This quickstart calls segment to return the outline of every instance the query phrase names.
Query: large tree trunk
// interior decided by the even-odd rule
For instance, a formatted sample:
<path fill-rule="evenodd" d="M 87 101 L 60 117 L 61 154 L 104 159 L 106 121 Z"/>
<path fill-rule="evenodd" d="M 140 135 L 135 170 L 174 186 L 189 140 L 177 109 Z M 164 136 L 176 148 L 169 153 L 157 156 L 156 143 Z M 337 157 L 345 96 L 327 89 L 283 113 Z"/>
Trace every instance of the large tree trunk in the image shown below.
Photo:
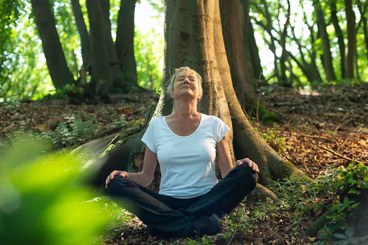
<path fill-rule="evenodd" d="M 42 42 L 42 45 L 47 64 L 52 81 L 56 89 L 62 88 L 66 85 L 72 83 L 74 80 L 73 76 L 67 64 L 65 56 L 63 52 L 59 37 L 56 28 L 55 24 L 55 20 L 50 4 L 49 0 L 31 0 L 32 7 L 35 18 L 36 25 Z"/>
<path fill-rule="evenodd" d="M 86 0 L 90 27 L 90 35 L 92 54 L 92 64 L 91 93 L 94 98 L 100 96 L 103 98 L 108 98 L 109 93 L 112 89 L 113 85 L 112 80 L 112 73 L 110 67 L 110 62 L 108 42 L 105 29 L 107 28 L 106 24 L 104 21 L 104 16 L 103 9 L 99 1 L 91 0 Z"/>
<path fill-rule="evenodd" d="M 134 52 L 134 24 L 135 8 L 136 0 L 121 0 L 118 16 L 117 31 L 117 35 L 115 43 L 119 64 L 124 76 L 124 80 L 131 84 L 137 84 L 137 74 L 135 57 Z"/>
<path fill-rule="evenodd" d="M 188 65 L 199 72 L 203 77 L 203 87 L 204 95 L 199 107 L 203 112 L 218 116 L 224 120 L 233 130 L 235 136 L 234 140 L 235 158 L 248 157 L 259 163 L 261 169 L 260 182 L 264 184 L 268 184 L 271 178 L 280 178 L 289 177 L 294 174 L 305 176 L 297 168 L 280 157 L 270 146 L 266 144 L 256 132 L 245 115 L 234 92 L 232 81 L 223 38 L 221 22 L 219 11 L 219 1 L 215 0 L 209 1 L 180 0 L 176 1 L 167 1 L 166 32 L 167 49 L 165 55 L 165 78 L 168 79 L 171 71 L 180 66 Z M 163 95 L 160 102 L 166 102 L 165 108 L 167 112 L 171 106 L 167 95 Z M 161 106 L 157 111 L 162 111 Z"/>
<path fill-rule="evenodd" d="M 355 18 L 355 14 L 353 10 L 352 1 L 353 0 L 345 0 L 345 11 L 347 23 L 347 41 L 348 39 L 347 48 L 347 52 L 345 66 L 346 64 L 346 78 L 353 79 L 355 76 L 354 72 L 355 70 L 355 62 L 357 51 L 356 37 Z"/>
<path fill-rule="evenodd" d="M 126 91 L 126 85 L 125 80 L 124 80 L 122 71 L 120 68 L 117 55 L 115 45 L 112 36 L 111 30 L 110 11 L 110 4 L 109 0 L 99 0 L 98 2 L 100 3 L 102 12 L 102 17 L 103 29 L 106 43 L 109 61 L 110 69 L 112 77 L 112 82 L 113 88 L 109 91 L 113 93 L 119 89 L 122 91 Z"/>
<path fill-rule="evenodd" d="M 323 64 L 326 75 L 326 80 L 331 81 L 336 80 L 335 72 L 333 66 L 331 50 L 329 38 L 326 27 L 326 25 L 323 11 L 319 2 L 315 1 L 313 3 L 316 12 L 317 20 L 319 35 L 321 39 L 322 43 L 323 55 Z"/>
<path fill-rule="evenodd" d="M 172 112 L 172 98 L 165 92 L 170 78 L 175 68 L 182 66 L 189 66 L 199 72 L 202 76 L 203 96 L 198 107 L 201 112 L 220 117 L 231 129 L 229 145 L 233 159 L 238 158 L 249 157 L 259 164 L 261 170 L 260 177 L 260 183 L 266 185 L 273 179 L 285 178 L 295 176 L 307 178 L 305 174 L 275 152 L 269 145 L 265 143 L 252 126 L 242 109 L 234 91 L 224 43 L 220 15 L 219 0 L 208 1 L 204 0 L 166 0 L 165 38 L 166 42 L 165 59 L 165 72 L 161 96 L 156 108 L 155 115 L 165 115 Z M 138 142 L 143 134 L 137 134 L 121 146 L 111 151 L 110 156 L 104 160 L 104 165 L 95 178 L 96 184 L 102 184 L 101 182 L 112 169 L 120 169 L 125 167 L 131 155 L 144 144 Z M 119 159 L 125 159 L 123 165 Z"/>
<path fill-rule="evenodd" d="M 221 8 L 220 6 L 222 25 L 229 27 L 223 29 L 224 33 L 223 34 L 225 42 L 226 51 L 229 62 L 231 73 L 231 75 L 238 98 L 241 98 L 241 105 L 251 105 L 256 103 L 256 96 L 253 84 L 253 75 L 250 55 L 245 47 L 248 40 L 243 40 L 243 28 L 244 24 L 242 23 L 244 19 L 243 9 L 240 4 L 239 0 L 220 0 Z"/>

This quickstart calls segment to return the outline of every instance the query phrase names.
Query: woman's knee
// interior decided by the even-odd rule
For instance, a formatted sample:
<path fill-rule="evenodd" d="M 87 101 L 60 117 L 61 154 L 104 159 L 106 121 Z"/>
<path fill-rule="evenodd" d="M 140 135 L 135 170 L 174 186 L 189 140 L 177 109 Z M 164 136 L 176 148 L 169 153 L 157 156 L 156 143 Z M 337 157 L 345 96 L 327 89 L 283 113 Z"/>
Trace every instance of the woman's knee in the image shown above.
<path fill-rule="evenodd" d="M 254 171 L 246 164 L 243 164 L 239 166 L 238 167 L 242 173 L 243 178 L 242 178 L 247 184 L 250 188 L 254 189 L 258 180 L 258 173 Z"/>
<path fill-rule="evenodd" d="M 111 195 L 121 194 L 124 189 L 132 185 L 131 181 L 125 178 L 119 176 L 115 176 L 106 187 L 105 189 L 108 194 Z"/>

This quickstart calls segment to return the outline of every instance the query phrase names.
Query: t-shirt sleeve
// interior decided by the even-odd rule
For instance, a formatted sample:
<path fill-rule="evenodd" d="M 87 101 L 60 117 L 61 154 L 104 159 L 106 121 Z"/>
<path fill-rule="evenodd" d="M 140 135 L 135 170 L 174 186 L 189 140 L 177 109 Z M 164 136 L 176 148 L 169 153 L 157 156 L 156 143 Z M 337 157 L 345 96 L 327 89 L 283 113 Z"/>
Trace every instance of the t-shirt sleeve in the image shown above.
<path fill-rule="evenodd" d="M 152 119 L 142 138 L 141 139 L 141 140 L 152 152 L 157 153 L 157 148 L 155 136 L 155 126 L 157 122 L 157 118 L 153 118 L 155 119 Z"/>
<path fill-rule="evenodd" d="M 230 129 L 222 120 L 218 118 L 217 127 L 216 138 L 216 142 L 217 142 L 221 141 L 226 134 L 230 131 Z"/>

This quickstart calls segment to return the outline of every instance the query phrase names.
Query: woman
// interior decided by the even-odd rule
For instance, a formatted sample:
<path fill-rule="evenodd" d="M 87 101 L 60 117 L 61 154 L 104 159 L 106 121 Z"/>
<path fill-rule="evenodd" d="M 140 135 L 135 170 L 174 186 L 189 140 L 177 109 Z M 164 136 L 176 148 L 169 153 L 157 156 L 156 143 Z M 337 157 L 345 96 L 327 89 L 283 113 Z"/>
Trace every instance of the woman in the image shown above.
<path fill-rule="evenodd" d="M 111 196 L 124 199 L 132 203 L 131 211 L 135 214 L 156 234 L 174 236 L 213 235 L 222 230 L 220 217 L 232 211 L 255 187 L 258 170 L 258 165 L 247 158 L 235 161 L 237 166 L 233 168 L 228 143 L 227 133 L 230 129 L 222 120 L 214 116 L 203 114 L 197 111 L 197 103 L 202 97 L 201 75 L 188 67 L 181 67 L 176 70 L 170 81 L 168 92 L 174 101 L 174 107 L 172 113 L 167 116 L 157 117 L 152 120 L 142 139 L 146 146 L 142 171 L 138 173 L 129 173 L 125 171 L 114 171 L 106 178 L 106 189 Z M 161 175 L 160 192 L 156 193 L 144 188 L 152 182 L 158 161 L 160 165 Z M 221 171 L 222 179 L 219 183 L 215 174 L 215 162 L 216 156 Z"/>

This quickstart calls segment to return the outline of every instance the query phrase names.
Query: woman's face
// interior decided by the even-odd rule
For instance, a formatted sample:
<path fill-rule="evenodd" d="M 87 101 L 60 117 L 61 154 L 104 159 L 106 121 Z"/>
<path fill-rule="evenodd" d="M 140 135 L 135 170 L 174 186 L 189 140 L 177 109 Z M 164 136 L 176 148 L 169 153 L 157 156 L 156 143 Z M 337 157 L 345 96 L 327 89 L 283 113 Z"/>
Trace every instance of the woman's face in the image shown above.
<path fill-rule="evenodd" d="M 199 88 L 199 83 L 198 79 L 196 75 L 193 71 L 187 70 L 189 71 L 183 71 L 178 73 L 174 82 L 173 87 L 171 94 L 174 99 L 179 98 L 185 96 L 193 97 L 194 98 L 199 99 L 199 91 L 198 86 Z"/>

